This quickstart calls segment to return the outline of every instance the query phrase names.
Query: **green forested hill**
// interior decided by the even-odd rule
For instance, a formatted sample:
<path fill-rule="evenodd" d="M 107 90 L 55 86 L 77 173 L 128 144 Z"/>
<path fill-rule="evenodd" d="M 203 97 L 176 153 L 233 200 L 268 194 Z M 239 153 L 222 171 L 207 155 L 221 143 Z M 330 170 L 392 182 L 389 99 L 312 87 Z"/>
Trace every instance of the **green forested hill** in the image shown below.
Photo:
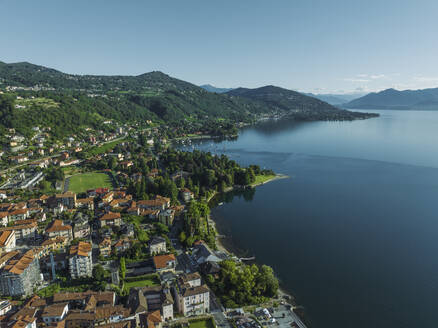
<path fill-rule="evenodd" d="M 274 86 L 266 86 L 254 89 L 241 88 L 233 89 L 225 94 L 250 99 L 258 102 L 273 110 L 281 110 L 287 112 L 288 117 L 298 120 L 351 120 L 371 117 L 376 115 L 364 113 L 351 112 L 337 108 L 321 100 L 302 94 L 298 92 Z"/>
<path fill-rule="evenodd" d="M 209 125 L 215 120 L 225 120 L 232 122 L 253 120 L 255 114 L 278 112 L 289 112 L 294 119 L 307 120 L 334 119 L 353 119 L 358 117 L 350 112 L 340 110 L 322 101 L 288 90 L 270 86 L 257 89 L 237 89 L 224 94 L 211 93 L 195 85 L 169 76 L 157 71 L 135 76 L 103 76 L 66 74 L 53 69 L 24 62 L 9 64 L 0 62 L 0 89 L 11 95 L 12 113 L 0 107 L 0 111 L 6 111 L 8 119 L 0 121 L 0 128 L 14 127 L 24 133 L 35 125 L 50 126 L 58 136 L 74 132 L 80 127 L 97 127 L 105 120 L 112 119 L 122 122 L 148 120 L 176 123 L 187 120 L 194 121 L 207 121 Z M 17 96 L 26 99 L 33 97 L 37 100 L 25 102 L 16 100 Z"/>

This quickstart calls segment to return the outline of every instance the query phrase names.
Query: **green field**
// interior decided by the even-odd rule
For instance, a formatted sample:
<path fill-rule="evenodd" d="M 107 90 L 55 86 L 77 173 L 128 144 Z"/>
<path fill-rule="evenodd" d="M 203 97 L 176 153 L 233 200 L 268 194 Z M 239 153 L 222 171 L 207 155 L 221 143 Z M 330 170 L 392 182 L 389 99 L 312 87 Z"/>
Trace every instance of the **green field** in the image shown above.
<path fill-rule="evenodd" d="M 204 320 L 200 320 L 189 322 L 189 328 L 214 328 L 214 323 L 213 325 L 212 319 L 208 319 Z"/>
<path fill-rule="evenodd" d="M 98 173 L 94 172 L 90 173 L 79 174 L 71 177 L 69 183 L 68 190 L 73 192 L 78 193 L 84 192 L 90 189 L 103 188 L 113 188 L 110 177 L 105 173 Z"/>
<path fill-rule="evenodd" d="M 117 145 L 124 142 L 125 140 L 126 139 L 122 139 L 118 140 L 112 141 L 100 146 L 92 148 L 86 151 L 87 155 L 92 156 L 104 153 L 112 149 Z"/>
<path fill-rule="evenodd" d="M 155 286 L 159 284 L 153 279 L 144 279 L 144 280 L 128 282 L 125 282 L 125 288 L 128 289 L 132 288 L 133 287 L 144 287 Z"/>

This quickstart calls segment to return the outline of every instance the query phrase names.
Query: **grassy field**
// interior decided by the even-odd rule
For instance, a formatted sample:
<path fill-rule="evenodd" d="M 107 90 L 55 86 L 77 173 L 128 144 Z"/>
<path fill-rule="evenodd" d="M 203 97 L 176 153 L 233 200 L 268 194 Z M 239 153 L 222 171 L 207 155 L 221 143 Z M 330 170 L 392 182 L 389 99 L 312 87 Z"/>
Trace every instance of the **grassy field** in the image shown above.
<path fill-rule="evenodd" d="M 73 192 L 78 193 L 84 192 L 90 189 L 101 188 L 113 188 L 110 177 L 105 173 L 99 173 L 93 172 L 89 173 L 79 174 L 71 177 L 69 183 L 68 190 Z"/>
<path fill-rule="evenodd" d="M 125 288 L 129 289 L 133 287 L 145 287 L 154 286 L 158 285 L 157 281 L 153 279 L 144 279 L 144 280 L 128 282 L 125 282 Z"/>
<path fill-rule="evenodd" d="M 122 140 L 118 140 L 110 142 L 109 142 L 101 146 L 95 147 L 86 151 L 87 155 L 92 156 L 104 153 L 113 148 L 118 144 L 122 143 L 126 140 L 124 139 L 120 139 Z"/>
<path fill-rule="evenodd" d="M 212 320 L 213 319 L 208 319 L 204 320 L 196 321 L 189 322 L 189 328 L 214 328 L 214 326 Z"/>
<path fill-rule="evenodd" d="M 255 182 L 250 185 L 258 185 L 263 183 L 276 177 L 274 176 L 276 175 L 256 175 L 256 177 Z"/>
<path fill-rule="evenodd" d="M 48 108 L 55 107 L 59 107 L 59 103 L 56 103 L 54 100 L 42 97 L 38 97 L 33 99 L 29 98 L 25 99 L 20 99 L 16 101 L 16 104 L 19 105 L 26 106 L 26 108 L 30 108 L 34 106 L 39 106 L 46 109 Z"/>

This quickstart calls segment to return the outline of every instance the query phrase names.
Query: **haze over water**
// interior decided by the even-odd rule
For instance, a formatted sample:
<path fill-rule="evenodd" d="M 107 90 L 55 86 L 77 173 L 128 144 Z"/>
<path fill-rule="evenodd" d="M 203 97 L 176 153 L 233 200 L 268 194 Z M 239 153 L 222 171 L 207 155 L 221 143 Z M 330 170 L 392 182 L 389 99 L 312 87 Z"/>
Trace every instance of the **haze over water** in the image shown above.
<path fill-rule="evenodd" d="M 196 146 L 201 149 L 225 154 L 245 165 L 255 163 L 291 177 L 258 187 L 252 200 L 236 197 L 231 202 L 212 210 L 220 231 L 232 237 L 235 246 L 257 257 L 257 262 L 272 265 L 286 288 L 296 296 L 299 303 L 304 305 L 313 327 L 436 327 L 438 320 L 437 302 L 438 282 L 438 201 L 438 112 L 402 111 L 378 111 L 382 117 L 362 121 L 297 123 L 283 121 L 269 122 L 243 130 L 237 141 L 226 141 L 219 144 L 205 141 Z"/>

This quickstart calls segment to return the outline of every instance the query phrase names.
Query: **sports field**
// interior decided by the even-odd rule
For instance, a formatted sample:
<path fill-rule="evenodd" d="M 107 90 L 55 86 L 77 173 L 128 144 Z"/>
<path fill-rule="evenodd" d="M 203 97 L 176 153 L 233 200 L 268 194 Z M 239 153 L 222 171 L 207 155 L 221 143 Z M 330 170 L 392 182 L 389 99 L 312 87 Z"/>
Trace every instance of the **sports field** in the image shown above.
<path fill-rule="evenodd" d="M 68 190 L 73 192 L 78 193 L 84 192 L 90 189 L 103 188 L 113 188 L 110 177 L 105 173 L 101 173 L 93 172 L 91 173 L 86 173 L 75 175 L 70 178 L 69 183 Z"/>

